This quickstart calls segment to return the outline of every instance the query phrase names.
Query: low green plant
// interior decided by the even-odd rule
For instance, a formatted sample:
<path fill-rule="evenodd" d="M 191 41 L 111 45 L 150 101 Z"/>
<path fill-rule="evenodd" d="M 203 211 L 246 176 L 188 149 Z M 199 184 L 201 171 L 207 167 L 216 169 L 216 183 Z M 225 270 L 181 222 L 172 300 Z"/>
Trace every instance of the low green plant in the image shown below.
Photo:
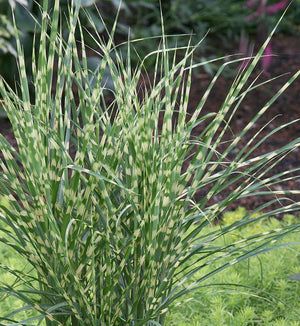
<path fill-rule="evenodd" d="M 127 55 L 124 60 L 113 43 L 116 21 L 105 43 L 96 28 L 92 36 L 102 63 L 95 72 L 88 70 L 85 40 L 79 17 L 80 4 L 70 6 L 68 38 L 64 39 L 59 21 L 59 1 L 57 0 L 49 18 L 47 1 L 43 2 L 40 38 L 35 40 L 39 54 L 34 53 L 32 65 L 34 96 L 30 97 L 26 66 L 18 33 L 15 28 L 20 76 L 20 93 L 16 94 L 3 79 L 0 83 L 0 90 L 8 117 L 12 125 L 17 143 L 17 150 L 1 135 L 0 140 L 3 158 L 0 162 L 1 222 L 4 226 L 0 240 L 28 262 L 29 271 L 1 265 L 2 269 L 16 277 L 17 287 L 1 280 L 0 293 L 6 297 L 14 297 L 24 302 L 24 307 L 0 317 L 1 322 L 8 325 L 33 324 L 45 320 L 46 325 L 163 325 L 170 305 L 184 295 L 197 288 L 206 280 L 229 267 L 276 247 L 276 241 L 298 229 L 300 223 L 296 223 L 220 244 L 216 240 L 266 217 L 299 210 L 299 203 L 288 198 L 290 194 L 299 194 L 298 190 L 272 190 L 272 186 L 298 177 L 299 168 L 270 176 L 272 168 L 300 145 L 300 138 L 295 138 L 278 150 L 255 156 L 255 149 L 269 137 L 297 120 L 281 126 L 259 140 L 261 129 L 239 151 L 234 151 L 249 129 L 254 128 L 258 119 L 298 76 L 300 71 L 291 77 L 250 121 L 241 133 L 227 139 L 226 132 L 235 113 L 248 93 L 260 84 L 246 83 L 269 41 L 271 35 L 248 67 L 238 73 L 222 106 L 213 113 L 202 116 L 202 109 L 224 67 L 230 63 L 224 64 L 213 79 L 194 112 L 188 113 L 189 92 L 191 85 L 192 57 L 196 47 L 186 45 L 184 58 L 177 58 L 177 48 L 168 48 L 167 39 L 163 31 L 161 47 L 148 55 L 155 57 L 155 74 L 149 87 L 143 87 L 143 78 L 147 79 L 147 73 L 144 69 L 148 56 L 135 67 L 131 66 L 131 42 L 127 42 Z M 234 201 L 241 197 L 271 195 L 273 199 L 241 219 L 222 227 L 208 231 L 207 226 Z M 111 103 L 105 99 L 108 69 L 113 83 Z M 213 198 L 234 184 L 234 190 L 218 202 L 212 202 Z M 17 314 L 34 312 L 36 315 L 24 320 Z M 202 275 L 190 284 L 186 283 L 200 270 Z M 206 195 L 196 202 L 195 197 L 201 189 Z M 224 140 L 229 145 L 220 152 L 220 146 Z M 276 201 L 280 204 L 277 208 L 266 210 Z M 193 131 L 202 124 L 204 129 L 199 133 Z M 81 36 L 80 41 L 74 37 L 77 30 Z"/>
<path fill-rule="evenodd" d="M 282 325 L 299 325 L 299 296 L 300 284 L 287 278 L 290 273 L 295 273 L 299 271 L 300 246 L 291 245 L 283 247 L 263 254 L 231 267 L 205 281 L 201 288 L 185 296 L 182 300 L 182 304 L 173 304 L 168 315 L 166 324 L 179 326 L 214 325 L 238 326 L 243 325 L 273 325 L 282 323 Z M 285 215 L 282 220 L 272 218 L 260 220 L 257 224 L 250 224 L 220 238 L 216 241 L 219 245 L 232 242 L 232 240 L 243 239 L 249 235 L 264 232 L 297 222 L 300 217 Z M 225 212 L 222 224 L 231 225 L 234 221 L 238 221 L 248 213 L 245 208 L 240 207 L 235 211 Z M 295 243 L 299 242 L 299 231 L 290 234 L 277 244 L 285 244 L 285 242 Z M 190 282 L 202 276 L 201 271 L 195 274 Z M 219 229 L 219 225 L 207 226 L 209 232 L 213 229 Z M 212 271 L 217 267 L 213 264 L 209 267 Z"/>
<path fill-rule="evenodd" d="M 23 272 L 32 273 L 32 270 L 26 259 L 18 254 L 17 252 L 8 246 L 4 245 L 1 242 L 0 247 L 0 256 L 1 266 L 6 268 L 0 268 L 0 275 L 1 285 L 4 283 L 8 284 L 16 289 L 20 291 L 26 291 L 26 287 L 22 287 L 22 285 L 18 282 L 18 278 L 15 277 L 13 273 L 8 272 L 14 270 L 12 269 L 22 270 Z M 33 311 L 26 311 L 22 312 L 22 307 L 24 306 L 24 302 L 9 295 L 5 293 L 1 293 L 0 298 L 0 317 L 4 316 L 16 310 L 16 309 L 20 309 L 20 312 L 17 317 L 21 320 L 25 320 L 32 317 L 37 314 Z M 0 236 L 3 237 L 4 233 L 0 231 Z M 3 227 L 8 228 L 4 225 L 1 225 L 1 229 Z M 3 323 L 0 324 L 3 325 Z"/>

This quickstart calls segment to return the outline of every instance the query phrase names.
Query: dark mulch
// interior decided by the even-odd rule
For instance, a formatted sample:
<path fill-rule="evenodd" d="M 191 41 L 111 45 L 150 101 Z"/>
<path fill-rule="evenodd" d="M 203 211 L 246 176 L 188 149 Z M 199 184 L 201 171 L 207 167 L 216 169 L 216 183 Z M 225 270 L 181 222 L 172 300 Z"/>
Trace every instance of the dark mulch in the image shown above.
<path fill-rule="evenodd" d="M 300 43 L 298 37 L 278 35 L 272 41 L 272 48 L 277 57 L 273 58 L 269 72 L 271 78 L 286 73 L 290 73 L 250 93 L 241 105 L 234 119 L 231 123 L 233 134 L 229 136 L 231 138 L 242 130 L 247 123 L 263 106 L 300 67 Z M 271 107 L 258 122 L 253 130 L 250 130 L 241 143 L 239 149 L 263 126 L 267 126 L 261 134 L 262 137 L 282 124 L 300 118 L 300 79 L 297 79 Z M 279 147 L 284 146 L 288 141 L 300 136 L 300 124 L 296 123 L 275 134 L 266 141 L 256 150 L 255 155 L 259 155 L 274 150 Z M 230 78 L 220 78 L 214 88 L 210 97 L 203 110 L 203 114 L 212 111 L 217 111 L 220 107 L 226 95 L 231 82 Z M 209 75 L 202 71 L 195 75 L 192 86 L 191 93 L 189 110 L 192 111 L 197 105 L 203 93 L 206 89 L 211 79 Z M 294 168 L 300 167 L 300 150 L 296 149 L 280 162 L 276 167 L 272 169 L 272 174 L 290 170 Z M 249 209 L 253 209 L 266 202 L 267 198 L 260 197 L 250 198 L 250 197 L 238 201 L 229 207 L 234 208 L 240 205 L 244 206 Z M 0 120 L 0 131 L 10 142 L 15 143 L 10 123 L 6 120 Z M 299 189 L 300 183 L 300 178 L 275 186 L 275 190 L 286 189 Z M 230 190 L 229 188 L 227 192 L 220 194 L 213 199 L 216 201 L 221 200 Z M 198 194 L 198 199 L 206 195 L 204 191 Z M 299 196 L 293 196 L 294 200 L 300 201 Z M 262 76 L 260 80 L 266 79 L 266 76 Z M 218 150 L 223 151 L 221 146 Z"/>
<path fill-rule="evenodd" d="M 246 125 L 249 120 L 260 110 L 296 71 L 300 69 L 300 43 L 297 37 L 278 35 L 272 41 L 273 52 L 277 56 L 273 58 L 269 71 L 269 77 L 262 75 L 258 81 L 262 81 L 287 73 L 289 73 L 249 93 L 243 102 L 230 125 L 234 134 L 228 136 L 228 140 L 240 132 Z M 249 139 L 251 139 L 261 127 L 266 126 L 259 139 L 283 124 L 300 118 L 300 77 L 294 81 L 294 82 L 274 103 L 266 113 L 262 116 L 253 129 L 248 132 L 238 147 L 241 149 Z M 255 152 L 255 156 L 269 152 L 285 145 L 290 141 L 300 136 L 300 123 L 295 123 L 274 134 L 261 145 Z M 205 107 L 203 113 L 216 111 L 221 105 L 226 95 L 231 82 L 230 78 L 220 78 L 215 87 Z M 194 80 L 191 95 L 190 110 L 196 107 L 203 92 L 207 87 L 211 78 L 204 74 L 200 73 Z M 298 147 L 269 172 L 274 175 L 283 171 L 289 171 L 295 168 L 300 168 L 300 150 Z M 234 208 L 240 205 L 244 206 L 249 209 L 253 209 L 263 204 L 270 198 L 260 197 L 249 197 L 240 200 L 231 205 L 230 208 Z M 300 186 L 300 177 L 295 180 L 288 181 L 273 188 L 275 190 L 294 189 L 298 190 Z M 216 201 L 221 199 L 228 194 L 229 188 L 228 191 L 215 197 Z M 293 200 L 300 201 L 300 196 L 292 196 Z M 205 196 L 205 192 L 198 196 Z M 217 148 L 222 152 L 222 147 Z M 271 208 L 276 208 L 274 203 Z"/>

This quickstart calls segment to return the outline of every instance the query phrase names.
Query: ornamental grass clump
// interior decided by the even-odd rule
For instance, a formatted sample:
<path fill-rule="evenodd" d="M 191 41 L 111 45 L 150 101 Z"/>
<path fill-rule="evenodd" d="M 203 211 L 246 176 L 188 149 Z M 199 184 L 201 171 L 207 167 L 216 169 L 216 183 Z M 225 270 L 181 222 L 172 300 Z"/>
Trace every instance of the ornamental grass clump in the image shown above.
<path fill-rule="evenodd" d="M 194 47 L 187 46 L 183 57 L 177 58 L 176 54 L 179 49 L 167 49 L 167 38 L 163 35 L 160 49 L 148 55 L 156 58 L 154 81 L 140 96 L 140 80 L 147 75 L 144 70 L 147 57 L 136 67 L 131 67 L 131 42 L 127 42 L 127 57 L 123 59 L 113 41 L 116 22 L 108 34 L 107 43 L 95 31 L 90 35 L 94 40 L 101 63 L 96 71 L 89 71 L 83 32 L 78 16 L 79 6 L 70 6 L 69 34 L 63 36 L 60 29 L 59 0 L 48 14 L 47 1 L 43 3 L 39 40 L 34 40 L 38 51 L 33 51 L 33 93 L 30 93 L 24 60 L 17 30 L 18 61 L 20 76 L 20 90 L 16 94 L 3 79 L 0 84 L 0 92 L 17 141 L 17 150 L 2 135 L 0 139 L 2 156 L 0 181 L 1 201 L 1 243 L 10 247 L 29 263 L 25 270 L 4 265 L 0 266 L 15 277 L 14 285 L 0 281 L 1 299 L 12 296 L 24 302 L 23 308 L 15 307 L 0 319 L 4 325 L 24 325 L 41 324 L 44 320 L 47 325 L 163 325 L 169 305 L 197 287 L 205 280 L 219 271 L 274 247 L 276 239 L 296 230 L 300 224 L 294 224 L 221 245 L 216 245 L 215 240 L 232 231 L 269 216 L 299 210 L 299 203 L 285 198 L 300 191 L 271 191 L 272 184 L 298 177 L 299 168 L 276 175 L 266 176 L 275 164 L 300 145 L 300 138 L 292 140 L 281 149 L 258 156 L 252 155 L 268 136 L 283 129 L 285 125 L 272 131 L 262 140 L 258 140 L 259 132 L 231 159 L 229 155 L 259 118 L 300 73 L 296 73 L 270 100 L 239 134 L 234 137 L 223 152 L 217 151 L 234 114 L 244 98 L 256 85 L 247 85 L 247 80 L 261 56 L 269 40 L 265 44 L 249 66 L 237 75 L 222 106 L 213 113 L 203 116 L 201 111 L 218 77 L 230 62 L 223 65 L 213 79 L 194 112 L 187 114 Z M 271 194 L 273 199 L 258 210 L 264 212 L 264 208 L 279 200 L 281 204 L 278 208 L 253 216 L 254 212 L 228 225 L 212 229 L 207 228 L 227 206 L 238 198 Z M 212 203 L 210 199 L 234 183 L 235 187 L 222 201 Z M 186 282 L 200 269 L 203 276 L 191 283 Z M 26 320 L 19 320 L 18 313 L 36 312 Z M 207 194 L 196 203 L 195 194 L 203 189 Z M 206 126 L 197 136 L 192 131 L 202 123 Z M 113 84 L 112 89 L 107 89 L 108 74 Z M 110 103 L 105 97 L 108 91 L 114 96 Z M 217 264 L 214 270 L 206 269 L 212 264 Z M 82 37 L 75 40 L 75 30 Z"/>

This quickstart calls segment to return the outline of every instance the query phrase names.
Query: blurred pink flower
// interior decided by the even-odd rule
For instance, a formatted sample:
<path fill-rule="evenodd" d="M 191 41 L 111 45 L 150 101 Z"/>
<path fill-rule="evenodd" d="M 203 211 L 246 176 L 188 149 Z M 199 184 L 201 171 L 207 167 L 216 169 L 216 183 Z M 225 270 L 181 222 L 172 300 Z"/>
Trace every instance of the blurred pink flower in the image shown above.
<path fill-rule="evenodd" d="M 249 8 L 251 8 L 255 6 L 257 2 L 257 0 L 250 0 L 246 3 L 246 7 Z"/>
<path fill-rule="evenodd" d="M 267 6 L 266 9 L 266 13 L 269 14 L 274 14 L 283 9 L 287 6 L 287 1 L 281 1 L 277 3 L 276 4 Z"/>
<path fill-rule="evenodd" d="M 246 3 L 246 7 L 249 8 L 255 7 L 258 3 L 258 7 L 256 11 L 252 14 L 248 15 L 246 19 L 249 21 L 249 20 L 253 20 L 256 17 L 258 17 L 266 13 L 267 14 L 274 14 L 283 9 L 287 6 L 287 1 L 281 1 L 275 4 L 267 6 L 266 3 L 268 2 L 265 0 L 261 0 L 260 2 L 256 0 L 250 0 Z"/>
<path fill-rule="evenodd" d="M 255 7 L 257 8 L 254 13 L 247 16 L 246 20 L 250 21 L 265 14 L 270 15 L 274 14 L 278 12 L 286 7 L 289 1 L 280 1 L 275 4 L 267 6 L 267 0 L 249 0 L 246 4 L 246 8 L 251 8 Z M 272 50 L 270 43 L 269 43 L 266 48 L 263 54 L 264 56 L 262 59 L 262 66 L 264 73 L 268 75 L 267 71 L 270 66 L 271 62 Z M 247 50 L 246 40 L 244 35 L 242 35 L 240 41 L 240 50 L 242 53 L 249 54 L 249 49 Z M 248 64 L 249 60 L 245 60 L 242 65 L 242 69 Z"/>
<path fill-rule="evenodd" d="M 244 35 L 246 34 L 242 32 L 240 39 L 239 50 L 240 53 L 244 56 L 250 56 L 252 55 L 248 42 L 248 38 Z M 239 69 L 242 70 L 247 67 L 250 61 L 250 59 L 244 59 Z"/>
<path fill-rule="evenodd" d="M 269 73 L 267 72 L 269 67 L 271 63 L 272 49 L 270 43 L 269 43 L 266 48 L 263 54 L 265 56 L 262 59 L 262 67 L 266 75 L 267 74 Z"/>

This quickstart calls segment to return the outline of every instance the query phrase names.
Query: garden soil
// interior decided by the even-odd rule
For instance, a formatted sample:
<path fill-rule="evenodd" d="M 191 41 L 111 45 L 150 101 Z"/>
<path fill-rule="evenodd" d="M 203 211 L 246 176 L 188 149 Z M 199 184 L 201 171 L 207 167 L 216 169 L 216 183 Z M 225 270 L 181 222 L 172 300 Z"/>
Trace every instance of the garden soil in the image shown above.
<path fill-rule="evenodd" d="M 243 101 L 230 125 L 231 129 L 230 133 L 226 133 L 224 140 L 232 140 L 237 134 L 243 130 L 247 123 L 300 67 L 300 41 L 298 37 L 282 35 L 278 35 L 273 38 L 272 43 L 273 54 L 277 56 L 272 58 L 271 65 L 268 71 L 268 76 L 263 74 L 259 77 L 259 81 L 263 81 L 284 74 L 284 75 L 263 86 L 251 91 Z M 245 136 L 240 143 L 236 152 L 242 149 L 245 144 L 263 127 L 259 137 L 263 137 L 283 124 L 300 118 L 300 77 L 294 81 L 294 82 L 276 101 Z M 284 129 L 274 134 L 255 150 L 255 156 L 269 152 L 285 145 L 290 141 L 300 136 L 300 122 L 289 125 Z M 229 77 L 221 77 L 214 87 L 203 109 L 203 114 L 210 112 L 217 112 L 221 106 L 226 96 L 231 83 L 233 79 Z M 195 73 L 193 77 L 189 106 L 189 112 L 192 112 L 196 107 L 204 92 L 207 88 L 212 77 L 203 70 Z M 286 157 L 281 160 L 269 173 L 271 175 L 284 171 L 290 171 L 296 168 L 300 168 L 300 148 L 297 148 Z M 250 210 L 254 209 L 265 203 L 269 200 L 275 198 L 256 196 L 254 197 L 247 197 L 239 200 L 230 205 L 229 209 L 233 209 L 239 206 L 243 206 Z M 16 142 L 14 138 L 11 126 L 8 120 L 2 119 L 0 122 L 0 132 L 16 147 Z M 274 186 L 274 190 L 294 189 L 297 190 L 300 188 L 300 177 Z M 232 187 L 214 197 L 211 201 L 220 201 L 233 190 L 234 184 Z M 198 200 L 202 198 L 206 195 L 208 189 L 203 189 L 195 196 Z M 224 142 L 217 148 L 220 153 L 225 149 L 228 143 Z M 200 125 L 195 132 L 196 134 L 202 131 L 205 125 Z M 267 209 L 274 209 L 276 205 L 281 205 L 279 200 Z M 259 66 L 252 76 L 257 76 L 260 71 Z M 299 197 L 295 196 L 291 199 L 300 201 Z"/>
<path fill-rule="evenodd" d="M 274 56 L 271 61 L 271 65 L 268 70 L 268 74 L 263 74 L 259 77 L 258 82 L 263 82 L 269 79 L 278 76 L 282 76 L 248 93 L 245 99 L 241 104 L 232 122 L 230 123 L 231 131 L 224 140 L 228 141 L 232 140 L 261 109 L 300 68 L 300 38 L 295 36 L 277 35 L 272 40 L 271 44 Z M 258 120 L 253 128 L 247 133 L 238 146 L 238 150 L 242 148 L 262 127 L 263 129 L 254 144 L 277 128 L 284 124 L 300 118 L 300 77 L 298 77 L 272 105 L 262 117 Z M 285 145 L 292 140 L 300 136 L 300 120 L 275 133 L 265 140 L 262 145 L 257 148 L 253 154 L 256 156 L 275 150 Z M 220 78 L 217 82 L 203 110 L 203 114 L 210 112 L 216 112 L 221 106 L 227 94 L 233 79 L 231 78 Z M 195 76 L 192 87 L 191 94 L 191 98 L 189 107 L 191 111 L 196 107 L 203 93 L 206 89 L 212 77 L 202 72 Z M 296 148 L 295 150 L 281 160 L 267 175 L 273 175 L 285 171 L 290 171 L 300 167 L 300 148 Z M 230 205 L 229 210 L 238 206 L 243 206 L 250 210 L 254 209 L 264 204 L 268 201 L 277 198 L 273 197 L 267 197 L 258 196 L 241 199 Z M 273 186 L 272 190 L 300 189 L 300 177 L 277 185 Z M 214 201 L 222 200 L 233 189 L 234 185 L 222 193 L 215 196 Z M 257 67 L 249 81 L 251 81 L 261 73 L 261 66 Z M 282 204 L 278 201 L 265 210 L 273 209 Z M 226 142 L 218 147 L 218 151 L 221 152 L 226 148 Z M 290 196 L 295 201 L 300 201 L 300 196 Z M 199 193 L 198 199 L 205 195 L 205 191 Z M 300 175 L 299 171 L 288 175 Z M 281 201 L 286 205 L 289 201 Z"/>

